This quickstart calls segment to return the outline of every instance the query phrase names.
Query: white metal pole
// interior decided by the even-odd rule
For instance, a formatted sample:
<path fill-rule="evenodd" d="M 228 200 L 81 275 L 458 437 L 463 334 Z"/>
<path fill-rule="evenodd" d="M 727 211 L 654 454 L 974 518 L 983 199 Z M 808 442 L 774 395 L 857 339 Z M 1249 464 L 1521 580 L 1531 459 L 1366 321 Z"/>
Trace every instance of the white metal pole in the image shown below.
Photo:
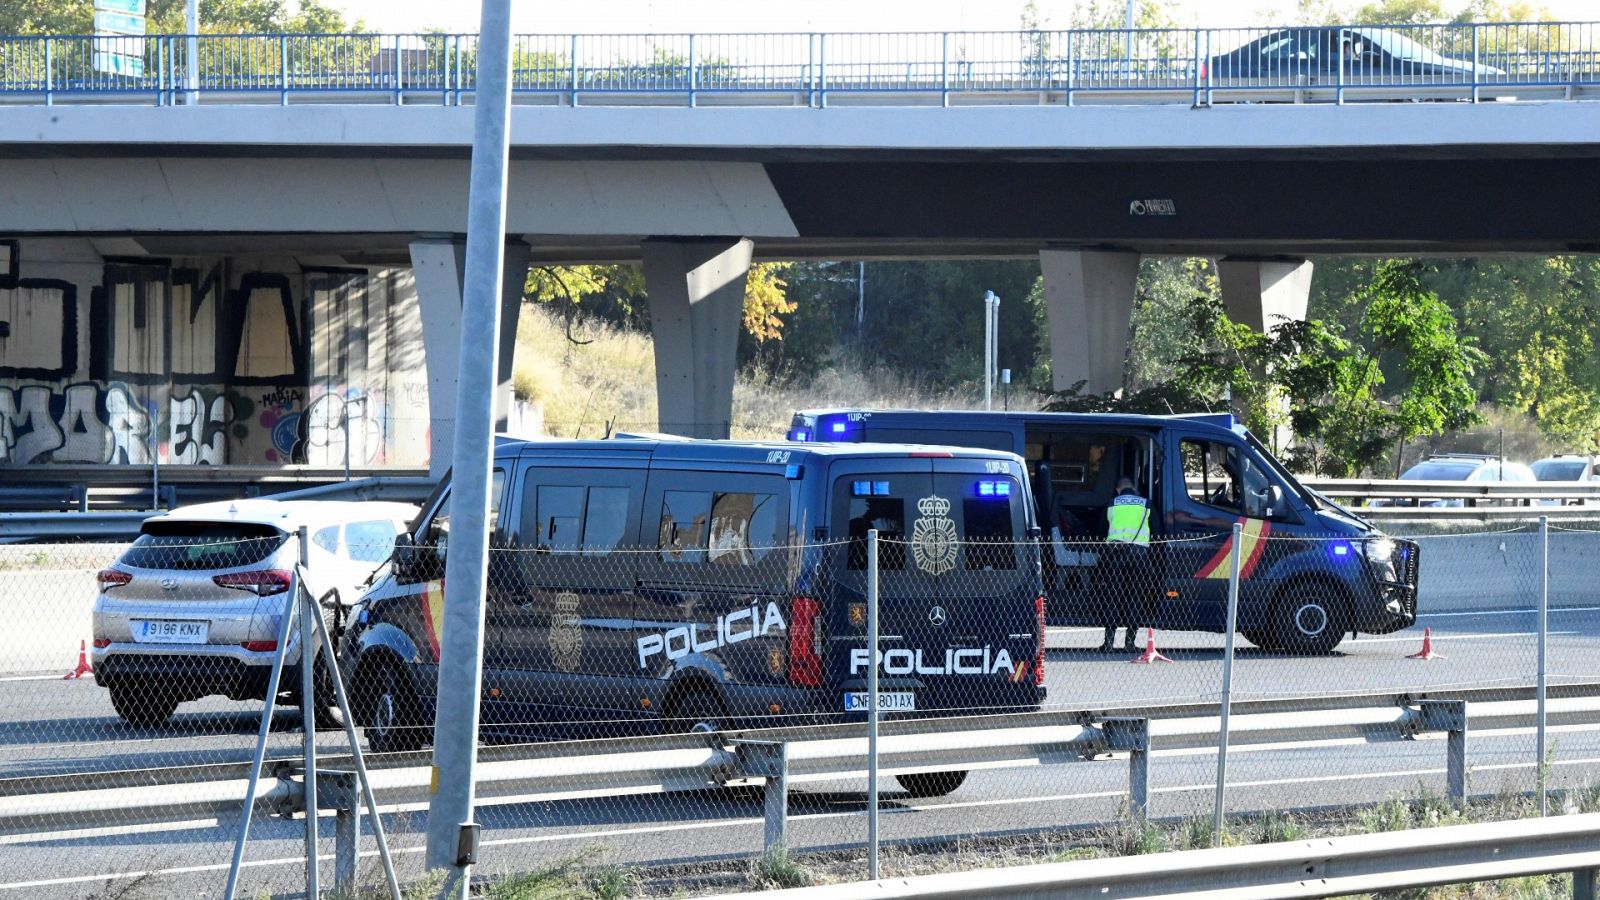
<path fill-rule="evenodd" d="M 878 735 L 880 716 L 878 707 L 879 697 L 879 536 L 878 529 L 868 529 L 867 601 L 869 665 L 868 672 L 868 795 L 869 880 L 876 880 L 880 877 L 879 858 L 879 838 Z"/>
<path fill-rule="evenodd" d="M 199 0 L 186 0 L 186 28 L 187 32 L 185 68 L 186 105 L 195 105 L 198 101 L 198 66 Z"/>
<path fill-rule="evenodd" d="M 1540 554 L 1539 571 L 1540 593 L 1538 607 L 1537 638 L 1537 697 L 1536 738 L 1537 748 L 1536 773 L 1540 816 L 1547 815 L 1547 787 L 1548 771 L 1546 766 L 1547 738 L 1546 728 L 1548 611 L 1549 603 L 1549 539 L 1548 516 L 1540 515 L 1539 520 Z"/>
<path fill-rule="evenodd" d="M 456 403 L 451 538 L 446 562 L 445 605 L 434 732 L 434 791 L 429 805 L 426 868 L 446 870 L 448 880 L 440 895 L 466 898 L 476 849 L 477 826 L 473 823 L 475 751 L 478 732 L 489 516 L 489 491 L 500 320 L 510 106 L 510 0 L 482 0 L 461 326 L 462 343 Z"/>
<path fill-rule="evenodd" d="M 984 410 L 992 410 L 993 379 L 994 380 L 998 298 L 993 291 L 987 291 L 984 298 L 984 370 L 983 374 L 984 396 Z"/>
<path fill-rule="evenodd" d="M 263 765 L 272 720 L 275 710 L 275 699 L 279 689 L 292 619 L 287 613 L 280 619 L 275 655 L 269 678 L 243 806 L 224 893 L 224 900 L 235 900 L 236 893 L 256 797 L 260 772 Z"/>
<path fill-rule="evenodd" d="M 317 899 L 320 895 L 319 884 L 316 725 L 316 702 L 312 648 L 316 645 L 315 627 L 311 618 L 311 610 L 317 601 L 302 604 L 300 596 L 310 590 L 298 576 L 309 569 L 309 537 L 307 525 L 298 527 L 299 563 L 293 588 L 286 603 L 284 614 L 294 616 L 298 624 L 300 671 L 300 707 L 303 730 L 304 775 L 305 793 L 306 897 Z"/>
<path fill-rule="evenodd" d="M 1226 617 L 1225 646 L 1224 650 L 1217 769 L 1215 793 L 1213 846 L 1220 846 L 1223 832 L 1227 757 L 1231 700 L 1231 683 L 1239 598 L 1241 562 L 1241 540 L 1242 526 L 1237 522 L 1233 525 L 1231 538 L 1230 571 Z"/>

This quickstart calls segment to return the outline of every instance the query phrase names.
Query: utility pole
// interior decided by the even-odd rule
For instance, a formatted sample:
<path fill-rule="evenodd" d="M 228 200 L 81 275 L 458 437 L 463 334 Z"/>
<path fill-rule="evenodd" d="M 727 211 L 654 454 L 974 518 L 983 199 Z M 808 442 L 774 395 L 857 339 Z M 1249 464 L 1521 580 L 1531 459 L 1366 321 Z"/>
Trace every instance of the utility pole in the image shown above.
<path fill-rule="evenodd" d="M 471 866 L 476 862 L 479 826 L 473 821 L 475 768 L 482 666 L 494 414 L 500 322 L 499 311 L 503 276 L 510 106 L 510 0 L 482 0 L 462 305 L 460 369 L 456 403 L 457 423 L 453 450 L 452 521 L 446 569 L 443 625 L 434 733 L 433 792 L 429 806 L 425 867 L 448 872 L 440 897 L 467 898 Z"/>

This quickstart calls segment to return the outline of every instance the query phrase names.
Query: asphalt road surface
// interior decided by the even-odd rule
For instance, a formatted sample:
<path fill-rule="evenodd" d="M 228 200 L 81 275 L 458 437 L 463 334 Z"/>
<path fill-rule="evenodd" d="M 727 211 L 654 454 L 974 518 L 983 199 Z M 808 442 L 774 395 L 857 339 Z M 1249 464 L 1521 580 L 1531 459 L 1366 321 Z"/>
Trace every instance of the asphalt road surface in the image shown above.
<path fill-rule="evenodd" d="M 91 683 L 52 676 L 0 679 L 0 772 L 6 777 L 184 765 L 249 758 L 261 706 L 210 698 L 183 706 L 170 725 L 157 729 L 129 729 L 116 718 L 105 691 Z M 1525 686 L 1535 677 L 1534 613 L 1523 608 L 1425 615 L 1415 630 L 1346 642 L 1332 657 L 1298 658 L 1241 648 L 1235 667 L 1234 698 Z M 761 841 L 760 802 L 750 791 L 720 791 L 485 808 L 483 871 L 518 871 L 582 851 L 623 864 L 754 855 Z M 0 892 L 17 897 L 80 897 L 130 882 L 129 873 L 152 872 L 141 885 L 150 895 L 219 896 L 237 822 L 227 819 L 174 828 L 101 828 L 87 820 L 80 831 L 0 838 Z M 1033 830 L 1102 821 L 1116 814 L 1126 790 L 1127 764 L 1103 759 L 1092 762 L 976 772 L 949 797 L 914 801 L 885 780 L 885 841 Z M 1240 810 L 1338 805 L 1443 787 L 1444 742 L 1425 738 L 1414 742 L 1254 748 L 1230 755 L 1229 807 Z M 1051 707 L 1075 709 L 1216 700 L 1220 692 L 1220 636 L 1177 633 L 1157 635 L 1170 664 L 1129 665 L 1126 656 L 1090 652 L 1100 635 L 1092 629 L 1056 629 L 1051 633 L 1047 680 Z M 791 846 L 798 851 L 854 845 L 865 837 L 864 786 L 857 782 L 800 785 L 791 801 Z M 259 819 L 253 830 L 242 894 L 293 890 L 301 875 L 302 823 Z M 1549 656 L 1551 680 L 1600 680 L 1600 605 L 1552 610 Z M 1194 814 L 1210 809 L 1215 754 L 1157 754 L 1153 764 L 1154 814 Z M 1468 743 L 1474 793 L 1527 789 L 1533 784 L 1533 737 L 1526 735 L 1478 735 Z M 1600 782 L 1600 731 L 1553 731 L 1555 785 Z M 425 820 L 422 812 L 401 812 L 385 817 L 406 871 L 418 871 Z M 292 756 L 298 751 L 297 710 L 286 710 L 273 721 L 273 755 Z M 1432 626 L 1435 649 L 1445 657 L 1427 662 L 1405 658 L 1419 648 L 1422 626 Z M 330 730 L 319 737 L 326 752 L 337 752 L 343 736 Z M 332 819 L 322 822 L 323 854 L 332 854 Z"/>

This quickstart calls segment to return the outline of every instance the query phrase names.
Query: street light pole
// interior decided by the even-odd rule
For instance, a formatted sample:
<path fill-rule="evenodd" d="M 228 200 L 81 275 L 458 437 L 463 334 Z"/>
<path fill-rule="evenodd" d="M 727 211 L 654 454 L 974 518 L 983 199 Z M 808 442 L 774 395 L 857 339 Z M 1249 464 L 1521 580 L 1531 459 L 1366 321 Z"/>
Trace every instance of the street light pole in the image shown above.
<path fill-rule="evenodd" d="M 482 0 L 462 303 L 460 364 L 456 404 L 457 423 L 453 449 L 452 521 L 446 568 L 434 738 L 433 793 L 429 803 L 426 868 L 446 871 L 446 881 L 438 896 L 466 898 L 478 847 L 478 826 L 474 821 L 474 775 L 478 729 L 488 547 L 492 444 L 503 269 L 510 107 L 510 0 Z"/>

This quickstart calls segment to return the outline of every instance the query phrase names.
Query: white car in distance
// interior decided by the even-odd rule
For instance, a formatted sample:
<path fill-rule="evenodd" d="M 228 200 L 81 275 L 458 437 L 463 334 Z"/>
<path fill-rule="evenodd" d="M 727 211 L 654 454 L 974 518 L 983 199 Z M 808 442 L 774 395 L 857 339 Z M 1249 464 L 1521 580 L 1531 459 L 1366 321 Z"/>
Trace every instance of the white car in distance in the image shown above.
<path fill-rule="evenodd" d="M 128 724 L 147 727 L 165 723 L 181 703 L 216 694 L 236 700 L 264 700 L 275 656 L 280 625 L 293 595 L 295 569 L 302 553 L 296 535 L 303 525 L 308 531 L 306 587 L 322 604 L 324 621 L 336 626 L 373 572 L 390 557 L 396 535 L 404 531 L 418 508 L 404 503 L 300 500 L 283 501 L 264 498 L 214 502 L 179 508 L 144 520 L 139 537 L 111 565 L 98 573 L 99 593 L 93 608 L 93 647 L 91 657 L 96 683 L 108 689 L 117 714 Z M 297 630 L 291 629 L 279 688 L 290 703 L 299 704 L 301 654 Z M 330 681 L 319 665 L 315 702 L 319 721 L 325 726 L 339 724 Z"/>

